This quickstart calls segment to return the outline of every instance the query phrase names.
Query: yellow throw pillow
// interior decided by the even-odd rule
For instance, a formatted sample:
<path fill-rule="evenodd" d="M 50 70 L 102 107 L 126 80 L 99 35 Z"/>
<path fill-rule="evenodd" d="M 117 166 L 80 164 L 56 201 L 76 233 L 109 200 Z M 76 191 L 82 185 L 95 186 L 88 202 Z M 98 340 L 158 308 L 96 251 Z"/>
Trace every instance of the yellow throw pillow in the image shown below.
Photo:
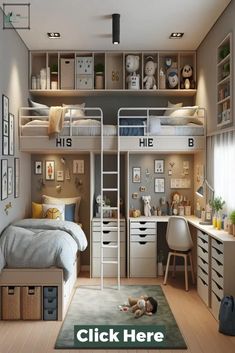
<path fill-rule="evenodd" d="M 42 204 L 37 203 L 33 202 L 32 203 L 32 218 L 33 218 L 37 219 L 42 218 Z"/>

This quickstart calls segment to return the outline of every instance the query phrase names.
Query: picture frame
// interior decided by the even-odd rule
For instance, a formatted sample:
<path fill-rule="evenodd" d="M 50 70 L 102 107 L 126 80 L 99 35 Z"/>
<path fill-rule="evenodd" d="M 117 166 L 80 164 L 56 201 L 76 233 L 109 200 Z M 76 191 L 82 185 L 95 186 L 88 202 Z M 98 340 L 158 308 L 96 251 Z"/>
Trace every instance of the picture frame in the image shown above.
<path fill-rule="evenodd" d="M 141 181 L 141 168 L 139 167 L 133 167 L 132 170 L 132 182 L 135 183 L 140 183 Z"/>
<path fill-rule="evenodd" d="M 84 160 L 73 160 L 73 174 L 84 174 Z"/>
<path fill-rule="evenodd" d="M 2 141 L 2 153 L 5 157 L 6 156 L 8 155 L 9 147 L 9 141 L 8 136 L 3 136 Z"/>
<path fill-rule="evenodd" d="M 8 121 L 3 120 L 3 136 L 8 136 L 9 131 L 7 130 L 9 130 L 8 127 Z"/>
<path fill-rule="evenodd" d="M 164 193 L 165 191 L 165 178 L 155 178 L 154 187 L 155 193 Z"/>
<path fill-rule="evenodd" d="M 15 143 L 14 142 L 14 115 L 10 113 L 9 114 L 9 133 L 8 140 L 9 154 L 10 156 L 14 156 Z"/>
<path fill-rule="evenodd" d="M 57 170 L 56 176 L 56 180 L 62 182 L 64 181 L 64 171 L 63 170 L 59 170 L 58 172 Z"/>
<path fill-rule="evenodd" d="M 3 200 L 7 199 L 8 195 L 8 160 L 6 159 L 2 159 L 1 162 L 1 200 Z"/>
<path fill-rule="evenodd" d="M 8 167 L 8 195 L 11 195 L 13 192 L 13 167 Z"/>
<path fill-rule="evenodd" d="M 154 160 L 154 172 L 158 174 L 163 174 L 164 172 L 164 160 L 162 159 L 156 159 L 158 160 Z"/>
<path fill-rule="evenodd" d="M 42 161 L 35 161 L 34 164 L 34 174 L 37 175 L 42 175 L 43 172 Z"/>
<path fill-rule="evenodd" d="M 8 122 L 9 114 L 9 98 L 5 95 L 3 93 L 2 98 L 2 114 L 3 120 L 4 120 Z"/>
<path fill-rule="evenodd" d="M 51 180 L 51 181 L 55 180 L 55 161 L 51 160 L 47 160 L 45 165 L 45 178 L 47 181 Z"/>
<path fill-rule="evenodd" d="M 20 191 L 20 159 L 18 158 L 14 158 L 14 197 L 17 198 L 19 197 Z"/>
<path fill-rule="evenodd" d="M 3 29 L 30 29 L 30 3 L 3 3 Z"/>

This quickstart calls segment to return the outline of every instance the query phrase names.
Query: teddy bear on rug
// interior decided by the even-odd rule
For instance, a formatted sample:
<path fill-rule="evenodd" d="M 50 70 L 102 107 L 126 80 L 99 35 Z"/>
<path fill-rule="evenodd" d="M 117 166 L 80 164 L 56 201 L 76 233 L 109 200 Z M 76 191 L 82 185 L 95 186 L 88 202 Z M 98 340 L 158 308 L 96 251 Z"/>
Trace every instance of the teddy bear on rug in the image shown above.
<path fill-rule="evenodd" d="M 130 307 L 130 312 L 131 310 L 134 314 L 135 318 L 138 318 L 144 315 L 146 315 L 150 316 L 155 313 L 157 312 L 158 303 L 157 302 L 153 297 L 149 297 L 146 295 L 144 296 L 140 296 L 139 298 L 129 297 L 128 296 L 128 300 Z"/>

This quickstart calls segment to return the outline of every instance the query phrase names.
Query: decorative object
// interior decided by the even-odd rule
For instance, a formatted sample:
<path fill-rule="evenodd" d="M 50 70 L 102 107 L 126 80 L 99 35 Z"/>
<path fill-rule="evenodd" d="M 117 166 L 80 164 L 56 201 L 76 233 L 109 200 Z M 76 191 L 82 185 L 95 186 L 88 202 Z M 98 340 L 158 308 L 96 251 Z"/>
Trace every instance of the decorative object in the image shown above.
<path fill-rule="evenodd" d="M 42 161 L 35 161 L 34 168 L 34 173 L 37 175 L 42 175 Z"/>
<path fill-rule="evenodd" d="M 152 56 L 150 56 L 146 58 L 145 69 L 145 75 L 146 75 L 143 80 L 144 85 L 145 89 L 155 89 L 157 88 L 156 84 L 156 80 L 154 76 L 157 67 L 157 63 L 155 63 Z"/>
<path fill-rule="evenodd" d="M 130 74 L 126 77 L 126 81 L 128 85 L 128 89 L 133 89 L 137 90 L 140 89 L 140 75 L 136 73 L 138 71 L 139 67 L 140 57 L 137 55 L 127 55 L 126 58 L 126 71 Z"/>
<path fill-rule="evenodd" d="M 11 195 L 13 192 L 13 169 L 12 167 L 8 167 L 8 195 Z"/>
<path fill-rule="evenodd" d="M 4 120 L 8 122 L 9 110 L 9 98 L 3 94 L 2 97 L 2 112 L 3 120 Z"/>
<path fill-rule="evenodd" d="M 8 155 L 9 143 L 9 99 L 7 96 L 3 95 L 2 96 L 2 154 L 4 155 Z"/>
<path fill-rule="evenodd" d="M 156 173 L 160 173 L 160 174 L 164 173 L 164 160 L 155 160 L 154 163 L 154 172 Z"/>
<path fill-rule="evenodd" d="M 105 203 L 104 200 L 101 199 L 101 195 L 98 195 L 96 198 L 97 208 L 96 217 L 100 217 L 101 215 L 101 203 L 104 207 Z"/>
<path fill-rule="evenodd" d="M 151 196 L 149 195 L 147 196 L 142 196 L 142 199 L 144 203 L 144 213 L 145 217 L 151 217 L 151 206 L 150 204 L 151 200 Z"/>
<path fill-rule="evenodd" d="M 57 170 L 56 176 L 56 180 L 59 181 L 63 182 L 64 180 L 64 171 L 62 170 L 58 171 Z"/>
<path fill-rule="evenodd" d="M 112 43 L 115 44 L 119 44 L 120 42 L 120 14 L 115 13 L 113 14 L 112 15 Z"/>
<path fill-rule="evenodd" d="M 171 62 L 173 61 L 169 58 L 170 59 L 166 59 L 166 65 L 167 69 L 166 73 L 167 79 L 168 88 L 172 89 L 173 88 L 177 88 L 178 84 L 178 73 L 177 62 Z"/>
<path fill-rule="evenodd" d="M 235 210 L 231 212 L 229 216 L 229 220 L 230 220 L 232 228 L 232 232 L 231 229 L 230 229 L 229 233 L 234 235 L 235 237 Z"/>
<path fill-rule="evenodd" d="M 8 141 L 8 136 L 3 136 L 3 143 L 2 150 L 2 154 L 6 156 L 7 154 L 8 156 L 9 145 L 8 143 L 9 139 Z"/>
<path fill-rule="evenodd" d="M 139 167 L 133 167 L 132 170 L 132 182 L 135 183 L 140 183 L 141 181 L 141 168 Z"/>
<path fill-rule="evenodd" d="M 176 189 L 187 189 L 191 188 L 191 179 L 187 178 L 172 178 L 171 181 L 171 188 Z"/>
<path fill-rule="evenodd" d="M 223 201 L 221 197 L 214 197 L 212 201 L 210 203 L 211 206 L 214 211 L 213 222 L 212 221 L 213 226 L 219 230 L 221 229 L 222 219 L 222 217 L 220 213 L 222 210 L 225 203 L 225 201 Z"/>
<path fill-rule="evenodd" d="M 47 160 L 46 163 L 45 167 L 46 171 L 46 172 L 45 176 L 46 175 L 45 179 L 48 180 L 54 180 L 55 178 L 55 162 L 50 160 Z"/>
<path fill-rule="evenodd" d="M 14 155 L 14 115 L 10 113 L 9 114 L 9 138 L 8 142 L 9 146 L 9 155 L 12 156 Z"/>
<path fill-rule="evenodd" d="M 84 160 L 73 160 L 73 174 L 84 174 Z"/>
<path fill-rule="evenodd" d="M 137 199 L 139 196 L 137 192 L 133 193 L 132 194 L 132 199 Z"/>
<path fill-rule="evenodd" d="M 193 79 L 193 67 L 187 64 L 181 69 L 181 77 L 182 79 L 180 84 L 180 88 L 183 89 L 194 89 L 195 87 L 195 83 Z"/>
<path fill-rule="evenodd" d="M 146 187 L 144 186 L 140 186 L 139 189 L 140 192 L 145 192 L 146 191 Z"/>
<path fill-rule="evenodd" d="M 14 197 L 17 198 L 19 197 L 20 187 L 20 159 L 18 158 L 14 158 Z"/>
<path fill-rule="evenodd" d="M 6 214 L 7 215 L 8 215 L 10 207 L 11 208 L 12 208 L 12 204 L 10 201 L 9 203 L 5 205 L 4 210 L 4 211 Z"/>
<path fill-rule="evenodd" d="M 164 193 L 165 191 L 165 179 L 163 178 L 155 178 L 155 193 Z"/>
<path fill-rule="evenodd" d="M 132 212 L 132 216 L 135 218 L 142 216 L 141 215 L 141 211 L 138 209 L 134 209 Z"/>
<path fill-rule="evenodd" d="M 162 68 L 160 68 L 159 75 L 159 89 L 166 89 L 166 76 Z"/>
<path fill-rule="evenodd" d="M 3 29 L 30 29 L 30 3 L 18 3 L 20 4 L 14 3 L 4 3 L 3 6 L 3 20 L 4 18 L 3 25 Z"/>
<path fill-rule="evenodd" d="M 7 159 L 2 159 L 1 162 L 1 200 L 3 200 L 7 199 L 8 195 L 8 163 Z"/>

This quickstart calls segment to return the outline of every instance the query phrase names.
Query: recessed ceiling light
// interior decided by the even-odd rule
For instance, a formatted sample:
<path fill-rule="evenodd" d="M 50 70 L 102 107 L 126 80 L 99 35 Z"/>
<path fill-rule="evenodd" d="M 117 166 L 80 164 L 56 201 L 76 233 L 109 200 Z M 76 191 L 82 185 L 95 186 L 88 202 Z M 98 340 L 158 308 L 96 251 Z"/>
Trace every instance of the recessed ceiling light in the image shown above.
<path fill-rule="evenodd" d="M 169 38 L 172 39 L 181 39 L 183 37 L 184 33 L 182 32 L 172 32 Z"/>
<path fill-rule="evenodd" d="M 47 32 L 47 34 L 48 38 L 53 39 L 59 39 L 61 36 L 59 32 Z"/>

